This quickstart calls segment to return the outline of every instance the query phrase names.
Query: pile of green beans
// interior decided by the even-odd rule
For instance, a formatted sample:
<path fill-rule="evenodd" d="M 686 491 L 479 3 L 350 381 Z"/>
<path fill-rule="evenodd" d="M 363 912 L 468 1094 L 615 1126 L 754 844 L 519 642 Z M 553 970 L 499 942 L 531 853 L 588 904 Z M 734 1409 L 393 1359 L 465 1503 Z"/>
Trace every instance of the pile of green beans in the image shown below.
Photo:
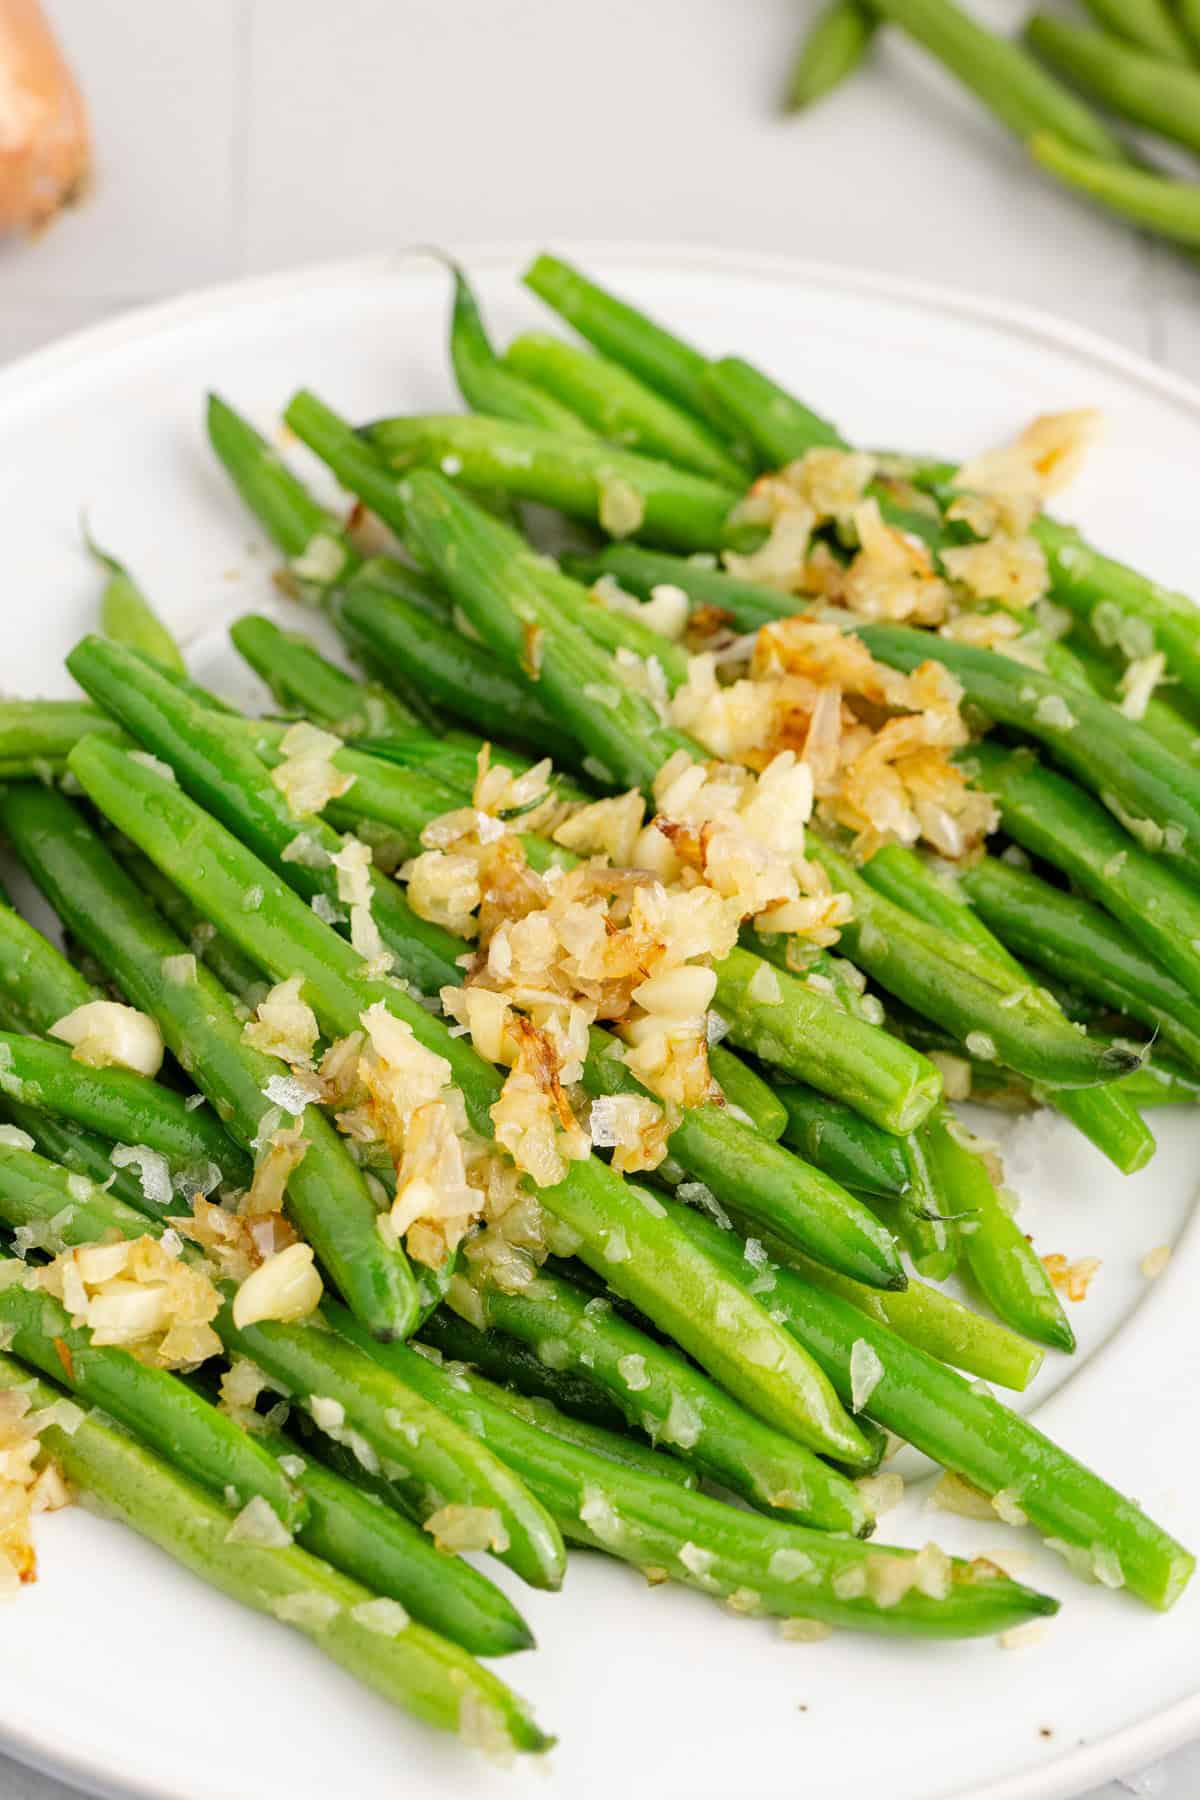
<path fill-rule="evenodd" d="M 1029 634 L 1044 670 L 902 625 L 846 623 L 880 661 L 905 671 L 938 659 L 998 731 L 961 752 L 1016 849 L 948 872 L 897 843 L 856 864 L 839 836 L 814 823 L 805 854 L 852 903 L 835 952 L 751 929 L 715 968 L 709 1099 L 670 1117 L 664 1161 L 635 1181 L 594 1152 L 538 1194 L 552 1250 L 497 1264 L 471 1238 L 436 1272 L 411 1264 L 384 1222 L 379 1160 L 244 1031 L 271 984 L 296 980 L 315 1021 L 314 1061 L 379 1005 L 447 1064 L 473 1133 L 489 1141 L 504 1077 L 443 1014 L 441 995 L 468 977 L 463 940 L 414 911 L 407 864 L 441 816 L 471 807 L 483 755 L 520 773 L 549 754 L 556 800 L 571 806 L 654 782 L 672 755 L 706 762 L 705 747 L 669 723 L 668 698 L 690 678 L 686 643 L 656 629 L 681 603 L 637 610 L 666 586 L 681 591 L 700 628 L 749 635 L 804 603 L 722 569 L 720 553 L 760 541 L 736 510 L 753 472 L 843 442 L 837 427 L 738 356 L 709 358 L 553 257 L 540 257 L 525 280 L 591 347 L 532 332 L 495 347 L 465 273 L 451 265 L 450 363 L 469 413 L 351 425 L 304 389 L 287 406 L 288 426 L 397 541 L 393 554 L 363 559 L 357 527 L 314 499 L 260 432 L 215 395 L 206 416 L 214 453 L 286 563 L 284 586 L 331 621 L 362 677 L 263 613 L 237 620 L 231 640 L 287 717 L 249 719 L 191 680 L 181 650 L 123 565 L 104 553 L 99 625 L 66 659 L 85 699 L 0 702 L 0 832 L 62 921 L 87 976 L 0 898 L 0 1389 L 24 1383 L 42 1407 L 68 1390 L 84 1412 L 73 1431 L 48 1423 L 41 1443 L 78 1488 L 233 1598 L 295 1624 L 354 1673 L 428 1722 L 530 1752 L 550 1743 L 509 1690 L 475 1661 L 531 1645 L 523 1618 L 482 1572 L 439 1547 L 442 1517 L 487 1518 L 489 1551 L 531 1587 L 558 1589 L 570 1545 L 596 1549 L 754 1612 L 873 1631 L 944 1637 L 1000 1632 L 1058 1607 L 990 1566 L 874 1544 L 876 1472 L 897 1437 L 1156 1609 L 1174 1604 L 1194 1559 L 1165 1529 L 992 1396 L 985 1382 L 1020 1391 L 1076 1339 L 1044 1263 L 1010 1210 L 995 1162 L 945 1104 L 942 1070 L 960 1063 L 977 1098 L 1054 1108 L 1127 1173 L 1154 1152 L 1144 1109 L 1200 1092 L 1200 804 L 1188 710 L 1200 680 L 1191 609 L 1042 516 L 1034 527 L 1073 627 L 1065 643 Z M 185 1377 L 148 1364 L 42 1289 L 37 1268 L 54 1252 L 146 1236 L 216 1280 L 212 1365 Z M 971 77 L 1012 126 L 1050 131 L 1124 175 L 1114 141 L 1021 51 L 979 64 L 980 39 L 943 0 L 837 0 L 795 74 L 790 104 L 807 105 L 866 51 L 880 15 L 898 20 Z M 285 1111 L 303 1134 L 282 1204 L 317 1258 L 324 1294 L 311 1316 L 237 1322 L 235 1290 L 170 1223 L 198 1191 L 235 1207 Z M 169 1053 L 161 1079 L 84 1063 L 54 1032 L 67 1013 L 113 996 L 151 1016 Z M 887 516 L 939 551 L 969 534 L 945 516 L 954 468 L 892 459 L 871 489 Z M 1181 693 L 1128 720 L 1095 610 L 1110 588 L 1117 614 L 1166 656 Z M 328 761 L 350 784 L 318 814 L 297 814 L 275 779 L 296 719 L 333 734 Z M 391 968 L 362 960 L 332 862 L 354 837 L 374 849 L 369 906 Z M 615 540 L 551 561 L 517 529 L 522 501 L 548 505 Z M 581 1061 L 584 1099 L 647 1094 L 599 1024 Z M 510 843 L 549 882 L 580 858 L 516 820 Z M 264 1386 L 252 1408 L 214 1404 L 220 1373 L 250 1363 Z M 274 1517 L 270 1543 L 229 1529 L 247 1506 Z M 1149 0 L 1127 35 L 1158 55 Z M 977 1308 L 938 1285 L 960 1268 Z M 655 677 L 657 698 L 626 677 L 633 658 Z"/>

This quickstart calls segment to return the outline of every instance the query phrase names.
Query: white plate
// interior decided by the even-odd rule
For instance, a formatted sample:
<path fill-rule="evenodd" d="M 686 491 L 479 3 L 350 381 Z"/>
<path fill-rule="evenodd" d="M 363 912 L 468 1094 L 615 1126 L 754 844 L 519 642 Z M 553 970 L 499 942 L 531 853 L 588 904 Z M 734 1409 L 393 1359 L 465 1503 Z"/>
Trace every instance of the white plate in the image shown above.
<path fill-rule="evenodd" d="M 519 1593 L 542 1648 L 503 1669 L 562 1740 L 545 1769 L 502 1775 L 367 1696 L 284 1628 L 240 1612 L 125 1533 L 72 1510 L 39 1524 L 41 1579 L 5 1617 L 0 1644 L 0 1737 L 7 1748 L 101 1790 L 196 1800 L 329 1800 L 330 1794 L 464 1800 L 491 1792 L 575 1800 L 625 1793 L 667 1800 L 784 1800 L 804 1793 L 830 1800 L 1052 1800 L 1139 1765 L 1200 1731 L 1196 1590 L 1163 1619 L 1122 1595 L 1079 1585 L 1031 1536 L 926 1511 L 917 1486 L 882 1535 L 917 1544 L 933 1536 L 954 1550 L 1029 1549 L 1028 1579 L 1063 1596 L 1065 1608 L 1040 1646 L 1008 1654 L 992 1642 L 932 1647 L 840 1634 L 814 1647 L 784 1643 L 770 1625 L 738 1620 L 682 1589 L 648 1590 L 633 1572 L 596 1557 L 574 1557 L 563 1597 Z M 445 353 L 446 274 L 419 257 L 326 268 L 245 284 L 134 315 L 59 345 L 0 375 L 0 458 L 6 603 L 0 623 L 0 681 L 7 692 L 69 692 L 60 657 L 93 619 L 97 578 L 78 548 L 77 517 L 85 507 L 97 536 L 128 560 L 175 625 L 197 644 L 199 674 L 232 670 L 213 628 L 249 607 L 274 606 L 269 557 L 208 457 L 201 430 L 202 392 L 213 385 L 266 422 L 302 381 L 354 416 L 452 405 Z M 1200 393 L 1097 340 L 1041 318 L 895 282 L 778 260 L 605 249 L 579 253 L 592 270 L 708 348 L 750 354 L 863 441 L 963 453 L 1000 440 L 1036 412 L 1090 403 L 1104 409 L 1111 427 L 1068 506 L 1100 543 L 1170 582 L 1196 585 L 1194 475 L 1200 459 Z M 1162 1149 L 1148 1172 L 1124 1182 L 1067 1130 L 1015 1128 L 1011 1169 L 1041 1249 L 1104 1258 L 1089 1300 L 1072 1311 L 1083 1344 L 1074 1361 L 1057 1358 L 1028 1398 L 1041 1424 L 1193 1545 L 1200 1544 L 1200 1451 L 1194 1421 L 1200 1346 L 1188 1297 L 1200 1278 L 1200 1233 L 1187 1233 L 1198 1133 L 1191 1115 L 1158 1115 Z M 497 251 L 469 259 L 498 336 L 545 319 L 514 282 L 520 259 Z M 1137 1270 L 1142 1254 L 1164 1241 L 1178 1246 L 1168 1272 L 1150 1288 Z"/>

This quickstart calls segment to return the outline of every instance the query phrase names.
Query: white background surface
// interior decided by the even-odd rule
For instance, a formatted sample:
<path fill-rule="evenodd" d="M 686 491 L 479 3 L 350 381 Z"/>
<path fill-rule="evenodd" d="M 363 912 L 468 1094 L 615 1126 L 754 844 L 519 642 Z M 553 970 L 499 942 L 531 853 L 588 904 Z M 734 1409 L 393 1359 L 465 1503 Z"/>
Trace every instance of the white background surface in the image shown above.
<path fill-rule="evenodd" d="M 0 358 L 7 358 L 133 304 L 204 284 L 324 257 L 421 241 L 578 238 L 665 241 L 791 252 L 938 281 L 1047 308 L 1200 380 L 1200 272 L 1084 208 L 1026 168 L 1021 152 L 904 44 L 885 43 L 852 87 L 803 120 L 782 122 L 773 109 L 782 72 L 808 6 L 801 0 L 372 0 L 50 0 L 49 7 L 89 93 L 98 147 L 96 187 L 86 203 L 36 243 L 0 250 Z M 1102 1790 L 1104 1800 L 1132 1791 L 1190 1800 L 1200 1791 L 1200 1753 L 1183 1753 L 1147 1777 Z M 2 1800 L 56 1800 L 68 1790 L 0 1760 Z M 1020 10 L 998 0 L 982 9 L 1000 23 Z"/>

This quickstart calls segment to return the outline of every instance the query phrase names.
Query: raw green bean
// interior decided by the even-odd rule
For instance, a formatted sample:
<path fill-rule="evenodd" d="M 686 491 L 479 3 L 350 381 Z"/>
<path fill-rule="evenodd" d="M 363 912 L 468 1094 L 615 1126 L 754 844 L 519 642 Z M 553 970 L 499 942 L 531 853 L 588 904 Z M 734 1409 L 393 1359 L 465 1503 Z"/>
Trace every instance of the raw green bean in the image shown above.
<path fill-rule="evenodd" d="M 1060 683 L 1005 656 L 928 633 L 898 626 L 864 625 L 859 633 L 875 657 L 907 672 L 928 658 L 941 662 L 963 688 L 966 698 L 994 720 L 1040 740 L 1121 819 L 1127 830 L 1196 879 L 1200 874 L 1200 767 L 1178 761 L 1136 723 L 1096 697 Z"/>
<path fill-rule="evenodd" d="M 572 517 L 603 526 L 614 537 L 633 535 L 683 550 L 717 549 L 747 536 L 729 517 L 740 497 L 738 488 L 618 447 L 479 416 L 446 414 L 382 419 L 365 428 L 366 440 L 392 471 L 438 468 L 444 477 L 477 489 L 497 489 L 517 499 L 550 505 Z"/>
<path fill-rule="evenodd" d="M 827 0 L 810 27 L 790 68 L 784 95 L 784 110 L 790 113 L 806 108 L 835 89 L 854 74 L 869 51 L 879 24 L 878 15 L 857 0 Z"/>
<path fill-rule="evenodd" d="M 172 633 L 158 615 L 123 563 L 104 551 L 85 532 L 85 544 L 95 559 L 108 574 L 100 602 L 100 629 L 108 636 L 139 649 L 164 668 L 186 675 L 184 659 Z"/>
<path fill-rule="evenodd" d="M 716 434 L 690 414 L 662 396 L 616 362 L 545 333 L 526 333 L 514 339 L 503 355 L 506 367 L 563 403 L 599 437 L 642 454 L 713 478 L 737 490 L 744 484 L 745 471 L 727 451 Z"/>
<path fill-rule="evenodd" d="M 365 685 L 332 664 L 302 635 L 286 632 L 265 616 L 252 614 L 235 621 L 230 628 L 230 638 L 241 656 L 270 687 L 280 705 L 297 708 L 310 719 L 341 737 L 375 737 L 412 728 L 418 724 L 413 714 L 395 695 L 375 684 Z"/>
<path fill-rule="evenodd" d="M 577 411 L 540 385 L 501 361 L 492 346 L 475 296 L 462 270 L 453 263 L 450 267 L 454 288 L 449 342 L 451 363 L 460 393 L 469 408 L 478 413 L 541 427 L 568 435 L 587 437 L 592 435 Z"/>
<path fill-rule="evenodd" d="M 240 1021 L 223 989 L 202 964 L 187 982 L 170 980 L 163 967 L 186 948 L 153 911 L 68 800 L 44 789 L 0 791 L 0 821 L 19 855 L 66 923 L 98 958 L 132 1001 L 156 1018 L 168 1047 L 198 1083 L 236 1141 L 249 1151 L 269 1115 L 280 1116 L 268 1092 L 270 1082 L 288 1073 L 286 1065 L 245 1045 Z M 410 1329 L 417 1315 L 416 1287 L 403 1255 L 385 1246 L 376 1230 L 376 1209 L 362 1175 L 332 1125 L 312 1107 L 306 1107 L 301 1121 L 308 1148 L 287 1182 L 287 1207 L 337 1285 L 376 1330 L 392 1332 Z M 119 752 L 122 780 L 140 766 Z M 252 883 L 244 884 L 238 903 L 243 908 Z"/>
<path fill-rule="evenodd" d="M 510 1333 L 548 1361 L 594 1381 L 615 1402 L 629 1422 L 716 1481 L 754 1503 L 790 1513 L 815 1528 L 868 1535 L 871 1515 L 854 1486 L 808 1450 L 744 1411 L 675 1350 L 638 1330 L 602 1300 L 589 1300 L 583 1291 L 544 1271 L 516 1294 L 478 1281 L 469 1292 L 451 1290 L 450 1303 L 471 1322 Z"/>
<path fill-rule="evenodd" d="M 364 1620 L 357 1610 L 372 1599 L 371 1592 L 295 1545 L 268 1546 L 228 1536 L 228 1515 L 192 1482 L 92 1411 L 71 1431 L 47 1424 L 40 1440 L 90 1507 L 125 1524 L 160 1547 L 191 1572 L 242 1604 L 293 1625 L 343 1668 L 391 1702 L 411 1711 L 428 1723 L 460 1732 L 473 1743 L 499 1734 L 517 1750 L 545 1750 L 551 1744 L 510 1690 L 462 1649 L 418 1625 L 381 1633 L 378 1619 Z M 48 1408 L 59 1397 L 56 1390 L 41 1382 L 30 1382 L 18 1364 L 0 1356 L 0 1387 L 29 1387 L 35 1405 Z"/>
<path fill-rule="evenodd" d="M 720 1598 L 740 1591 L 744 1602 L 768 1614 L 813 1618 L 852 1628 L 949 1637 L 993 1633 L 1023 1617 L 1054 1610 L 1057 1603 L 995 1576 L 991 1566 L 954 1564 L 946 1598 L 933 1600 L 914 1585 L 893 1605 L 878 1603 L 875 1582 L 892 1574 L 896 1557 L 911 1562 L 912 1554 L 802 1527 L 730 1507 L 660 1476 L 555 1439 L 520 1414 L 512 1396 L 476 1376 L 441 1369 L 405 1346 L 369 1345 L 369 1352 L 482 1437 L 543 1499 L 570 1540 L 599 1548 L 636 1566 L 660 1571 Z M 1179 1587 L 1187 1576 L 1176 1564 L 1173 1577 Z"/>
<path fill-rule="evenodd" d="M 843 941 L 856 961 L 886 989 L 947 1028 L 962 1041 L 987 1042 L 997 1059 L 1047 1085 L 1083 1087 L 1112 1079 L 1139 1065 L 1136 1053 L 1093 1042 L 1067 1021 L 1051 1018 L 1030 1002 L 1028 985 L 996 961 L 984 963 L 972 947 L 935 930 L 871 888 L 845 858 L 824 841 L 811 839 L 807 852 L 827 871 L 836 888 L 852 895 L 855 917 L 843 929 Z"/>
<path fill-rule="evenodd" d="M 1069 187 L 1130 222 L 1191 248 L 1200 248 L 1200 186 L 1189 180 L 1179 179 L 1136 168 L 1129 168 L 1087 155 L 1047 132 L 1038 132 L 1029 141 L 1028 149 L 1039 166 Z"/>
<path fill-rule="evenodd" d="M 116 751 L 108 762 L 87 739 L 75 751 L 75 775 L 98 806 L 208 911 L 211 918 L 276 978 L 300 975 L 308 999 L 330 1036 L 358 1030 L 361 1013 L 377 1001 L 409 1026 L 420 1042 L 446 1059 L 477 1131 L 491 1136 L 490 1109 L 500 1090 L 500 1076 L 396 983 L 365 976 L 357 953 L 293 894 L 279 877 L 162 776 Z M 572 1164 L 564 1181 L 540 1193 L 544 1206 L 580 1238 L 579 1253 L 760 1417 L 850 1462 L 863 1456 L 865 1445 L 843 1413 L 830 1407 L 824 1383 L 813 1383 L 811 1365 L 787 1355 L 787 1341 L 757 1304 L 714 1308 L 713 1273 L 650 1213 L 631 1190 L 595 1159 Z M 261 886 L 264 904 L 247 912 L 243 895 Z"/>
<path fill-rule="evenodd" d="M 1104 31 L 1082 28 L 1037 11 L 1026 23 L 1023 36 L 1032 50 L 1067 79 L 1119 115 L 1195 150 L 1200 149 L 1200 72 L 1128 46 Z M 1068 138 L 1078 150 L 1095 152 L 1092 145 Z M 1055 130 L 1049 118 L 1034 123 Z"/>
<path fill-rule="evenodd" d="M 439 1552 L 430 1535 L 375 1492 L 344 1477 L 315 1458 L 308 1442 L 269 1429 L 259 1432 L 258 1439 L 288 1470 L 289 1476 L 307 1503 L 308 1513 L 297 1535 L 303 1548 L 377 1593 L 395 1600 L 422 1626 L 435 1631 L 478 1657 L 498 1656 L 533 1647 L 533 1634 L 506 1596 L 464 1558 Z"/>
<path fill-rule="evenodd" d="M 1193 60 L 1188 41 L 1167 0 L 1085 0 L 1087 9 L 1105 30 L 1159 56 L 1187 64 Z"/>
<path fill-rule="evenodd" d="M 971 747 L 970 760 L 974 780 L 997 801 L 1004 830 L 1026 850 L 1060 869 L 1088 895 L 1102 905 L 1187 988 L 1195 1001 L 1200 998 L 1200 897 L 1171 862 L 1144 849 L 1121 828 L 1106 809 L 1072 781 L 1045 766 L 1028 750 L 1009 751 L 985 740 Z"/>
<path fill-rule="evenodd" d="M 1089 984 L 1092 992 L 1116 1010 L 1161 1033 L 1195 1068 L 1200 1069 L 1200 1006 L 1186 987 L 1137 944 L 1108 913 L 1077 895 L 1053 886 L 1030 871 L 1019 869 L 1001 858 L 987 856 L 960 875 L 961 887 L 983 920 L 1015 953 L 1046 969 L 1062 981 Z"/>
<path fill-rule="evenodd" d="M 1180 24 L 1196 57 L 1200 60 L 1200 0 L 1177 0 L 1177 13 Z"/>
<path fill-rule="evenodd" d="M 787 1317 L 789 1326 L 820 1360 L 845 1397 L 853 1397 L 852 1357 L 859 1342 L 879 1360 L 879 1374 L 863 1406 L 869 1416 L 993 1497 L 1001 1493 L 1024 1511 L 1036 1528 L 1050 1539 L 1093 1553 L 1097 1548 L 1115 1555 L 1124 1585 L 1157 1608 L 1172 1606 L 1190 1579 L 1195 1559 L 1132 1503 L 990 1395 L 827 1290 L 808 1285 L 788 1269 L 777 1269 L 771 1303 Z M 687 1209 L 671 1208 L 674 1217 L 736 1280 L 748 1274 L 740 1240 Z"/>
<path fill-rule="evenodd" d="M 290 572 L 303 588 L 318 596 L 353 573 L 360 560 L 339 519 L 316 501 L 261 434 L 216 394 L 208 395 L 206 422 L 210 443 L 245 504 L 289 560 Z"/>
<path fill-rule="evenodd" d="M 1125 156 L 1122 147 L 1092 110 L 1036 62 L 1020 44 L 993 32 L 948 0 L 871 0 L 883 17 L 903 30 L 963 82 L 1002 123 L 1024 140 L 1039 129 L 1049 130 L 1088 153 L 1119 162 Z"/>
<path fill-rule="evenodd" d="M 632 307 L 597 286 L 575 268 L 544 252 L 524 271 L 523 282 L 601 352 L 628 369 L 651 387 L 702 418 L 706 412 L 702 381 L 706 361 L 700 353 Z"/>
<path fill-rule="evenodd" d="M 186 1172 L 189 1166 L 213 1164 L 229 1185 L 248 1186 L 253 1172 L 250 1159 L 232 1142 L 213 1113 L 206 1108 L 193 1109 L 179 1092 L 122 1067 L 94 1068 L 78 1062 L 65 1044 L 0 1032 L 0 1090 L 17 1101 L 63 1116 L 115 1143 L 145 1147 L 165 1157 L 177 1173 Z"/>

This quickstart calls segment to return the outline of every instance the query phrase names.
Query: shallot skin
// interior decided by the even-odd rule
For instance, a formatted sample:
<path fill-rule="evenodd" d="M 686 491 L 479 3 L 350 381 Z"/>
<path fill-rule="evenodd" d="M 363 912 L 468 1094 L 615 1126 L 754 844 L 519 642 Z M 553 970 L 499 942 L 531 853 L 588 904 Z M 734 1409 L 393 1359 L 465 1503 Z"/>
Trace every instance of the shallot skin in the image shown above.
<path fill-rule="evenodd" d="M 82 186 L 90 164 L 90 142 L 87 115 L 82 96 L 36 0 L 0 0 L 0 231 L 32 230 L 47 223 Z"/>

